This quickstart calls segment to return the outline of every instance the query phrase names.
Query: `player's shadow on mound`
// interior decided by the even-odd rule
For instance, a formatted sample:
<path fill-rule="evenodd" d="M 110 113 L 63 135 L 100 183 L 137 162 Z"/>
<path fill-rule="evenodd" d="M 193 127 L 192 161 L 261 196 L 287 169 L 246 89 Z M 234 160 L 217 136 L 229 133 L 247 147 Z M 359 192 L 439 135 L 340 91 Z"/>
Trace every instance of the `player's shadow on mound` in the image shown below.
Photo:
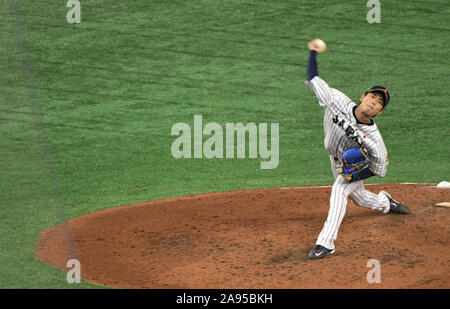
<path fill-rule="evenodd" d="M 307 256 L 309 251 L 306 247 L 301 249 L 288 249 L 285 251 L 275 255 L 269 258 L 268 263 L 269 264 L 278 264 L 286 262 L 294 262 L 303 261 L 307 260 Z"/>
<path fill-rule="evenodd" d="M 376 217 L 382 217 L 384 214 L 374 210 L 363 210 L 363 212 L 353 213 L 349 213 L 343 218 L 346 219 L 372 219 Z"/>
<path fill-rule="evenodd" d="M 309 222 L 307 223 L 316 222 L 320 222 L 321 225 L 323 225 L 323 221 L 327 219 L 327 213 L 320 213 L 322 214 L 317 214 L 306 216 L 295 216 L 288 218 L 280 218 L 279 221 L 288 222 L 292 221 L 297 222 Z M 384 216 L 380 212 L 373 210 L 367 209 L 363 209 L 358 212 L 353 212 L 351 211 L 346 213 L 344 218 L 359 219 L 369 219 L 380 216 Z M 353 207 L 359 207 L 358 205 Z"/>

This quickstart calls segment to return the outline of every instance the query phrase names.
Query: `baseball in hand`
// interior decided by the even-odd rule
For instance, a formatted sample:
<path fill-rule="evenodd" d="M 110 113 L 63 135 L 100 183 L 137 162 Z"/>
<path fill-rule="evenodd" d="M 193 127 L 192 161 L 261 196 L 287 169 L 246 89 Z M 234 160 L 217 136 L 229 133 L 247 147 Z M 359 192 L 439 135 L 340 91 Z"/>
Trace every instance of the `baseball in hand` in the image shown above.
<path fill-rule="evenodd" d="M 326 51 L 327 47 L 325 42 L 323 40 L 316 38 L 308 43 L 308 47 L 310 50 L 314 50 L 318 52 L 318 53 L 322 53 Z"/>

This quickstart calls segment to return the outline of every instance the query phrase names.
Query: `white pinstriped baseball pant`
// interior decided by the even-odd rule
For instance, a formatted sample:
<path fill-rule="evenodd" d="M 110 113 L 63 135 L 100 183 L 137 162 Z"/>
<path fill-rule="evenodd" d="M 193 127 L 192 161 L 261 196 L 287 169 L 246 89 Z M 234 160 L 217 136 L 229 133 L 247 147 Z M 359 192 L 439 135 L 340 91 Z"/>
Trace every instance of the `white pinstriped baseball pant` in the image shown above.
<path fill-rule="evenodd" d="M 389 201 L 383 193 L 375 194 L 365 189 L 362 181 L 349 182 L 343 179 L 337 172 L 337 163 L 332 156 L 330 156 L 331 166 L 335 180 L 332 189 L 330 200 L 330 207 L 327 219 L 317 240 L 316 245 L 320 245 L 329 249 L 334 249 L 334 243 L 337 237 L 339 227 L 345 215 L 347 202 L 347 198 L 350 197 L 357 205 L 379 211 L 386 214 L 389 210 Z"/>

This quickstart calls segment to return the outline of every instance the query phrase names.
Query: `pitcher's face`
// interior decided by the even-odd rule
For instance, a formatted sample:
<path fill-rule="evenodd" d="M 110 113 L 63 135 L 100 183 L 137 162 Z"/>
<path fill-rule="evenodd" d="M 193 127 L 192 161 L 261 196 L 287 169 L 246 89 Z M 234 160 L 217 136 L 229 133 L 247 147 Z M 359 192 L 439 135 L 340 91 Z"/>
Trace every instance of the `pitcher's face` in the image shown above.
<path fill-rule="evenodd" d="M 378 93 L 374 92 L 374 93 L 370 92 L 362 95 L 360 100 L 361 102 L 359 106 L 359 108 L 362 114 L 367 117 L 370 118 L 382 113 L 384 110 L 384 99 L 382 95 Z"/>

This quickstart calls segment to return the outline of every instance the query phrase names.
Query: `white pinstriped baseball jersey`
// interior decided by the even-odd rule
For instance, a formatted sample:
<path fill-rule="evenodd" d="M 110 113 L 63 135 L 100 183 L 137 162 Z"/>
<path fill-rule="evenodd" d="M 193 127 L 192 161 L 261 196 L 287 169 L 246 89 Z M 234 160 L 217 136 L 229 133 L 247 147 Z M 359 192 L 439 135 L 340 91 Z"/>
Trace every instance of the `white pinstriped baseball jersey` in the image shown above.
<path fill-rule="evenodd" d="M 349 98 L 337 89 L 332 88 L 323 80 L 318 76 L 316 76 L 310 81 L 306 79 L 305 84 L 311 89 L 318 99 L 320 106 L 324 107 L 325 111 L 324 122 L 324 145 L 330 155 L 336 158 L 340 158 L 346 150 L 353 148 L 358 148 L 359 144 L 352 138 L 346 134 L 345 130 L 333 121 L 333 117 L 337 116 L 341 119 L 345 119 L 354 130 L 358 132 L 364 147 L 368 151 L 368 155 L 371 161 L 369 166 L 373 173 L 381 177 L 385 176 L 389 162 L 388 155 L 384 142 L 375 123 L 371 120 L 371 124 L 363 124 L 358 121 L 353 113 L 357 105 Z"/>

